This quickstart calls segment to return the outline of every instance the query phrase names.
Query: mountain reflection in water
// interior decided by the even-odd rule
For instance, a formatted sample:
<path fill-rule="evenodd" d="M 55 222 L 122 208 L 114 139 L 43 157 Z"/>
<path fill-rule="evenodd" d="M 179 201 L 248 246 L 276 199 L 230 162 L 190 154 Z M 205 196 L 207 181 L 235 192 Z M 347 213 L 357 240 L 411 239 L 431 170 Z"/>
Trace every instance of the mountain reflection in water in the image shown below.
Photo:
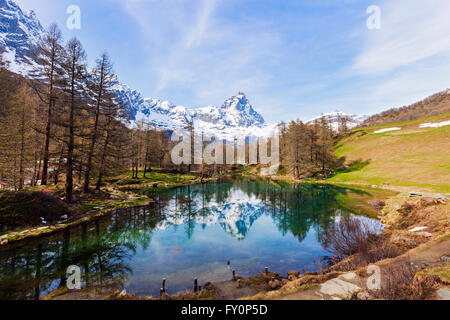
<path fill-rule="evenodd" d="M 195 276 L 200 282 L 229 280 L 230 274 L 225 261 L 232 261 L 232 268 L 245 277 L 261 273 L 267 265 L 271 270 L 282 273 L 303 268 L 313 269 L 316 257 L 328 255 L 322 245 L 321 234 L 337 217 L 360 212 L 352 212 L 343 209 L 342 203 L 352 195 L 356 194 L 360 200 L 371 195 L 367 192 L 334 186 L 307 184 L 294 185 L 247 179 L 237 179 L 148 193 L 156 201 L 150 206 L 119 210 L 98 220 L 46 237 L 28 240 L 0 248 L 0 299 L 36 299 L 65 284 L 67 266 L 78 265 L 82 272 L 83 287 L 90 286 L 109 289 L 125 289 L 130 293 L 141 295 L 159 295 L 161 278 L 167 278 L 169 293 L 176 293 L 191 288 Z"/>

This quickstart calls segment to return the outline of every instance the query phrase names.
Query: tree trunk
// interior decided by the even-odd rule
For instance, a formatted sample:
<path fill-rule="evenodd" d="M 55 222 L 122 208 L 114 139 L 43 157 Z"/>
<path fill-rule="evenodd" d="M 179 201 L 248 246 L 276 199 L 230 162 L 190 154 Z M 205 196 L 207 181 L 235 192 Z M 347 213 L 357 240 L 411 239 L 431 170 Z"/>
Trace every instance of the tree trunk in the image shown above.
<path fill-rule="evenodd" d="M 21 139 L 20 153 L 19 164 L 19 182 L 18 189 L 21 190 L 24 188 L 24 160 L 25 154 L 24 156 L 25 148 L 25 111 L 22 107 L 21 127 L 20 129 Z"/>
<path fill-rule="evenodd" d="M 104 60 L 101 67 L 100 81 L 100 85 L 98 94 L 97 98 L 96 107 L 95 121 L 93 135 L 89 151 L 87 165 L 85 175 L 85 180 L 83 190 L 85 193 L 89 193 L 90 174 L 92 166 L 92 161 L 96 143 L 100 112 L 100 109 L 103 92 L 104 72 Z"/>
<path fill-rule="evenodd" d="M 106 134 L 105 141 L 103 149 L 102 157 L 101 159 L 99 175 L 96 187 L 96 190 L 100 190 L 101 188 L 102 180 L 104 172 L 105 166 L 106 157 L 108 144 L 109 144 L 109 134 L 107 130 Z"/>
<path fill-rule="evenodd" d="M 49 93 L 48 91 L 49 96 L 47 118 L 46 130 L 44 152 L 43 167 L 41 185 L 47 185 L 48 173 L 49 152 L 51 129 L 52 113 L 52 109 L 54 106 L 54 99 L 53 95 L 54 79 L 55 68 L 56 56 L 56 47 L 52 47 L 51 66 L 50 70 L 49 87 Z"/>
<path fill-rule="evenodd" d="M 69 134 L 68 151 L 67 162 L 66 185 L 66 203 L 72 203 L 73 185 L 73 161 L 74 147 L 75 149 L 74 142 L 74 120 L 75 98 L 75 82 L 74 75 L 72 75 L 71 86 L 71 102 L 70 107 L 69 130 Z M 72 69 L 75 73 L 75 59 L 72 63 Z"/>
<path fill-rule="evenodd" d="M 44 147 L 43 166 L 42 172 L 41 185 L 47 185 L 48 173 L 49 151 L 50 139 L 51 129 L 52 101 L 49 102 L 47 117 L 48 117 L 46 128 L 45 143 Z"/>

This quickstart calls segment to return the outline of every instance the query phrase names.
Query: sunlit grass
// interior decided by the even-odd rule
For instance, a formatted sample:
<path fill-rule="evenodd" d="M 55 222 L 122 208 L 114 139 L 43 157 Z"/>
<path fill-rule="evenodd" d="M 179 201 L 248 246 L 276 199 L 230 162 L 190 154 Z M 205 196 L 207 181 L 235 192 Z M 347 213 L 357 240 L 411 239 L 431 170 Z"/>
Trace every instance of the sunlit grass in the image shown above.
<path fill-rule="evenodd" d="M 450 126 L 438 128 L 419 128 L 420 124 L 424 123 L 445 121 L 450 119 L 450 113 L 423 119 L 356 130 L 353 134 L 339 141 L 337 145 L 337 156 L 346 158 L 346 164 L 369 162 L 366 166 L 362 165 L 338 172 L 330 181 L 335 182 L 354 182 L 378 185 L 387 184 L 410 187 L 439 192 L 450 192 Z M 377 130 L 389 127 L 401 127 L 402 130 L 377 134 L 372 133 Z"/>

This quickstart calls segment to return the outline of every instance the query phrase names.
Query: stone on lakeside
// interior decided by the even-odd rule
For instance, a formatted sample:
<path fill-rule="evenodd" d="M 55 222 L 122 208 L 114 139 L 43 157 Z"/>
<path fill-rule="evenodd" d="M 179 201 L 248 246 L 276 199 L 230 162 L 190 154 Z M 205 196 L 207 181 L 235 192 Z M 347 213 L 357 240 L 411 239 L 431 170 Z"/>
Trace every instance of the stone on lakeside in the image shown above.
<path fill-rule="evenodd" d="M 450 289 L 448 288 L 442 288 L 437 291 L 437 293 L 438 295 L 441 300 L 450 300 Z"/>
<path fill-rule="evenodd" d="M 340 276 L 342 278 L 345 280 L 352 280 L 356 279 L 357 276 L 356 273 L 352 272 L 348 273 L 347 273 Z"/>
<path fill-rule="evenodd" d="M 320 293 L 330 296 L 335 296 L 345 298 L 350 297 L 354 294 L 361 290 L 362 289 L 358 286 L 352 283 L 338 279 L 333 279 L 323 283 L 320 287 Z"/>

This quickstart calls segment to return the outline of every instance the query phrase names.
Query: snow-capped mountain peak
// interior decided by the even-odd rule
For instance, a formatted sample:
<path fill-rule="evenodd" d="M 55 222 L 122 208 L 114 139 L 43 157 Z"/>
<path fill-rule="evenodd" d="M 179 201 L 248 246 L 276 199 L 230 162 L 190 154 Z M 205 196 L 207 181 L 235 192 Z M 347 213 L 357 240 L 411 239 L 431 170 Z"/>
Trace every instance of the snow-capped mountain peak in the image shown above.
<path fill-rule="evenodd" d="M 26 74 L 29 67 L 27 63 L 34 61 L 32 52 L 36 48 L 36 44 L 40 38 L 44 31 L 34 11 L 24 12 L 13 0 L 0 0 L 0 53 L 3 54 L 3 60 L 8 64 L 8 68 L 12 71 L 21 74 Z"/>
<path fill-rule="evenodd" d="M 223 110 L 225 117 L 224 119 L 227 125 L 236 126 L 242 126 L 247 127 L 257 125 L 262 125 L 265 123 L 264 118 L 255 111 L 244 93 L 240 92 L 238 94 L 226 100 L 220 109 Z"/>
<path fill-rule="evenodd" d="M 323 118 L 327 119 L 330 123 L 333 130 L 337 132 L 339 129 L 340 124 L 339 123 L 340 119 L 344 118 L 347 119 L 347 125 L 348 129 L 352 129 L 358 126 L 364 122 L 367 118 L 369 117 L 365 115 L 347 114 L 343 112 L 337 110 L 332 112 L 323 114 L 307 121 L 304 123 L 311 124 Z"/>
<path fill-rule="evenodd" d="M 116 88 L 119 101 L 125 105 L 130 118 L 134 122 L 144 122 L 152 125 L 158 128 L 168 130 L 187 129 L 192 122 L 195 130 L 210 133 L 228 129 L 231 133 L 232 129 L 244 129 L 257 127 L 261 128 L 265 126 L 265 122 L 262 116 L 255 111 L 244 93 L 240 93 L 226 100 L 224 104 L 220 107 L 211 106 L 199 108 L 193 108 L 189 109 L 183 106 L 176 105 L 170 101 L 166 101 L 150 98 L 143 98 L 141 94 L 127 86 L 117 83 Z"/>
<path fill-rule="evenodd" d="M 160 129 L 170 130 L 187 129 L 192 122 L 196 131 L 224 136 L 257 135 L 266 135 L 271 133 L 276 125 L 267 125 L 261 115 L 255 111 L 246 95 L 240 92 L 226 100 L 220 107 L 212 106 L 197 108 L 187 108 L 170 102 L 152 98 L 147 98 L 139 92 L 120 82 L 116 79 L 114 87 L 118 101 L 124 105 L 127 113 L 133 125 L 141 121 Z M 33 11 L 25 12 L 12 0 L 0 0 L 0 53 L 9 70 L 26 76 L 34 63 L 33 54 L 41 37 L 45 32 L 36 15 Z"/>

